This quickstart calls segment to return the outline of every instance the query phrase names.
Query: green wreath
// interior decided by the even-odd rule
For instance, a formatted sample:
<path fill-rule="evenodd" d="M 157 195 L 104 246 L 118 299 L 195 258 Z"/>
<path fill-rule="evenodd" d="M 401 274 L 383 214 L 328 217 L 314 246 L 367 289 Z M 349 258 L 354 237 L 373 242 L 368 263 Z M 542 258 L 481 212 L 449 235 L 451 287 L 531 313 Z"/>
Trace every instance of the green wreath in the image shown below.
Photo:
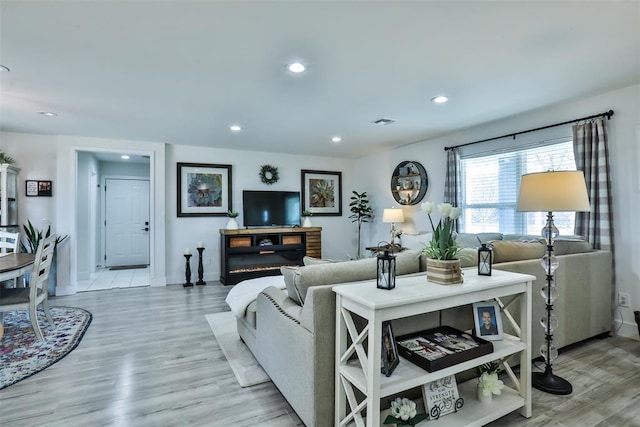
<path fill-rule="evenodd" d="M 276 183 L 279 179 L 278 168 L 270 165 L 262 165 L 259 174 L 262 182 L 269 185 Z"/>

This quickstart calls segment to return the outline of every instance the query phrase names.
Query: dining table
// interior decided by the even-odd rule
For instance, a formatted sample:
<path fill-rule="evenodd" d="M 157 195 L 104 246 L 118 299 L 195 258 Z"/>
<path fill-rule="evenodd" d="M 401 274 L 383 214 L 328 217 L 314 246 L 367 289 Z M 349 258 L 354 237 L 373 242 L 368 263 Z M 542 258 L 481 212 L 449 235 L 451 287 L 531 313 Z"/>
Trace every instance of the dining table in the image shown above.
<path fill-rule="evenodd" d="M 23 253 L 9 253 L 7 254 L 0 254 L 0 281 L 12 280 L 17 278 L 32 270 L 35 259 L 35 254 Z"/>

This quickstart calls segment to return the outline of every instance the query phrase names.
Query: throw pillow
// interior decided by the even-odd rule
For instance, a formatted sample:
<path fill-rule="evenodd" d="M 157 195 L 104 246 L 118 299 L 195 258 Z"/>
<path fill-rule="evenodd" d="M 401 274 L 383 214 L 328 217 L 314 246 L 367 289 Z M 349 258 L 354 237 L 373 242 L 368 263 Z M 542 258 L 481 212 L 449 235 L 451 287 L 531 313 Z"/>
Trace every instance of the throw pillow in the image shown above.
<path fill-rule="evenodd" d="M 483 233 L 459 233 L 456 238 L 456 242 L 463 247 L 473 248 L 477 249 L 480 245 L 479 238 L 482 243 L 488 243 L 491 241 L 503 240 L 503 236 L 502 233 L 492 233 L 487 232 Z"/>
<path fill-rule="evenodd" d="M 491 246 L 493 249 L 494 263 L 498 263 L 534 259 L 541 259 L 544 255 L 547 246 L 539 241 L 531 241 L 527 242 L 521 241 L 510 241 L 499 240 L 491 242 Z"/>
<path fill-rule="evenodd" d="M 290 299 L 301 305 L 301 300 L 298 293 L 294 283 L 294 277 L 298 267 L 281 266 L 280 271 L 283 276 L 288 296 Z"/>
<path fill-rule="evenodd" d="M 337 262 L 341 262 L 340 260 L 324 259 L 307 256 L 303 256 L 303 263 L 305 266 L 319 264 L 333 263 Z"/>
<path fill-rule="evenodd" d="M 400 238 L 401 246 L 406 249 L 411 250 L 422 251 L 431 239 L 433 234 L 430 232 L 420 232 L 415 234 L 405 233 L 401 233 Z"/>

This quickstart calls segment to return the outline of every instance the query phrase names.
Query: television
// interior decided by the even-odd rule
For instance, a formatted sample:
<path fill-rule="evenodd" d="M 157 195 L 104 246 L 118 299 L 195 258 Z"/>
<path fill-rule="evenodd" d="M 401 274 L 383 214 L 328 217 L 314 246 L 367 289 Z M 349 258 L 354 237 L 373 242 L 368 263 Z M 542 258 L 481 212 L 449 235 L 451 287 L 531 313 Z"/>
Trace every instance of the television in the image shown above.
<path fill-rule="evenodd" d="M 300 192 L 282 191 L 261 191 L 243 190 L 243 223 L 244 227 L 256 227 L 289 226 L 300 225 L 301 210 L 300 209 Z"/>

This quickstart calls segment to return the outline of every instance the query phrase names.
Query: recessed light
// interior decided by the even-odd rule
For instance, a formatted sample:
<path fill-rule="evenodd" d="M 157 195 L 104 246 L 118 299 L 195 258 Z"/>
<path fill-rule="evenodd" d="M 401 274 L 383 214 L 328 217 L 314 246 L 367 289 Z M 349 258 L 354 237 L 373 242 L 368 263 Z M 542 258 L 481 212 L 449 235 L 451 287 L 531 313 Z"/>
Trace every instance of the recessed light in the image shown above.
<path fill-rule="evenodd" d="M 238 125 L 231 125 L 229 128 L 230 130 L 234 132 L 238 132 L 242 130 L 242 127 Z"/>
<path fill-rule="evenodd" d="M 340 143 L 342 141 L 341 137 L 337 136 L 335 136 L 331 138 L 331 141 L 334 143 Z"/>
<path fill-rule="evenodd" d="M 305 67 L 302 63 L 296 62 L 288 65 L 287 68 L 290 72 L 295 73 L 300 73 L 304 72 L 306 68 Z"/>
<path fill-rule="evenodd" d="M 121 155 L 121 159 L 127 160 L 131 158 L 130 157 L 129 155 Z"/>
<path fill-rule="evenodd" d="M 445 103 L 448 101 L 448 97 L 444 96 L 440 95 L 442 96 L 437 96 L 431 99 L 432 102 L 439 104 Z"/>
<path fill-rule="evenodd" d="M 53 112 L 49 112 L 42 111 L 37 113 L 45 116 L 52 117 L 58 116 L 58 114 Z"/>
<path fill-rule="evenodd" d="M 2 71 L 9 72 L 10 70 L 9 68 L 3 65 L 0 65 L 0 71 Z"/>

